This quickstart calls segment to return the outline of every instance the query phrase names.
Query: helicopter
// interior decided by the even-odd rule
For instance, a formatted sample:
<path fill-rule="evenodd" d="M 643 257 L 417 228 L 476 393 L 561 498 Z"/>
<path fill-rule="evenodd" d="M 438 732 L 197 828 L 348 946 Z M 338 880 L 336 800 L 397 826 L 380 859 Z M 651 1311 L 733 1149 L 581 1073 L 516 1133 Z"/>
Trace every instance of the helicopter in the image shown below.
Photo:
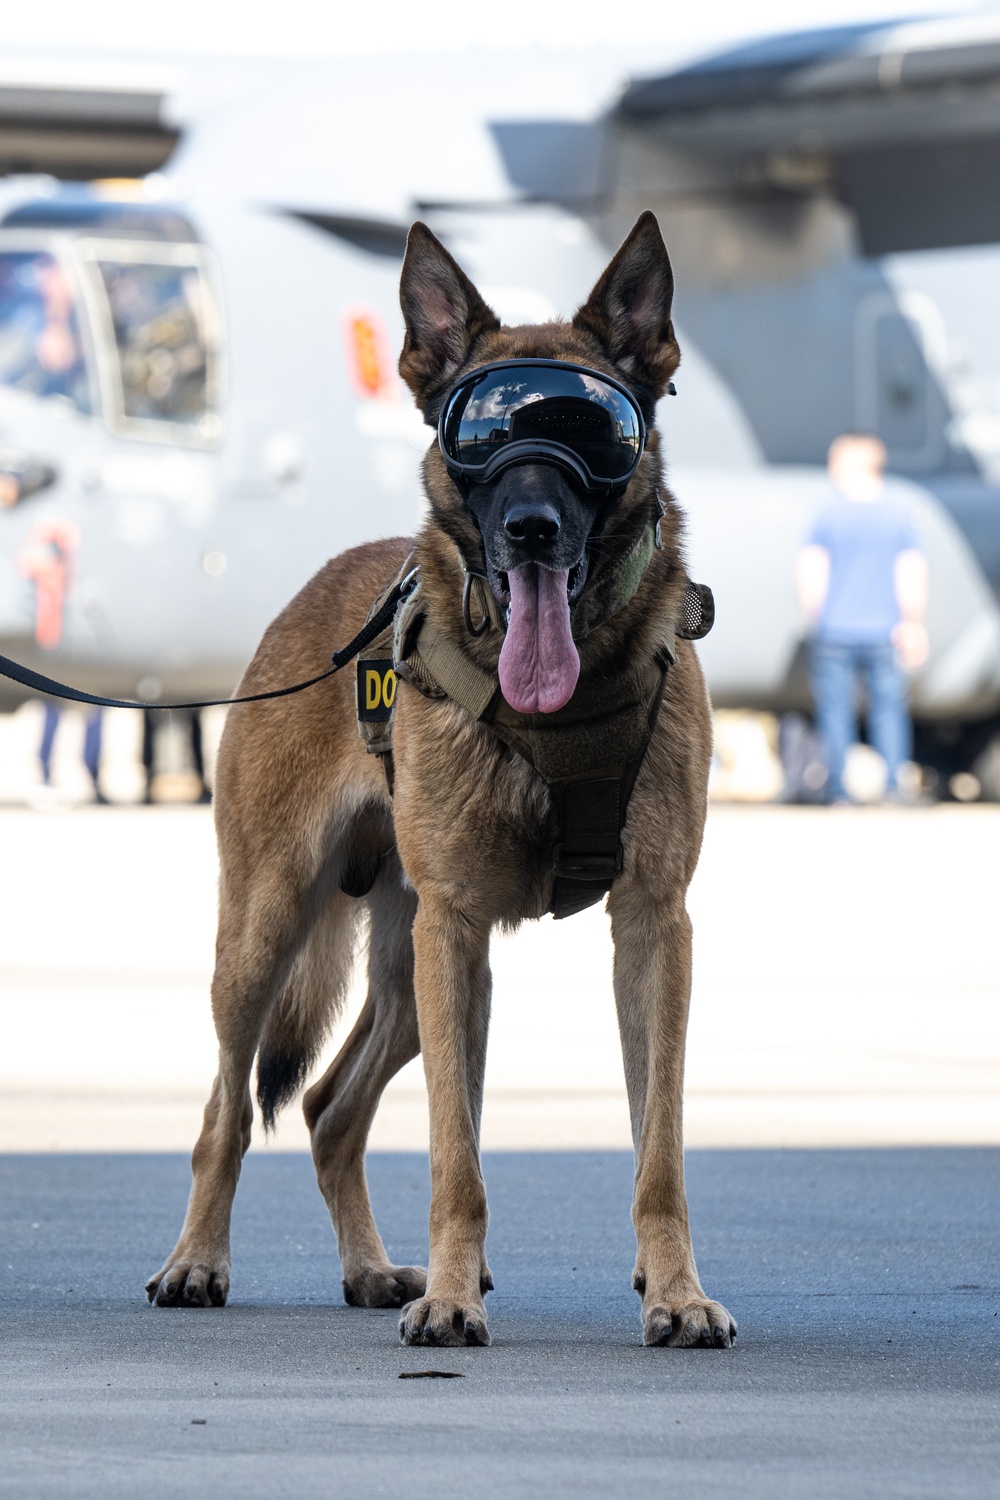
<path fill-rule="evenodd" d="M 612 54 L 579 70 L 572 89 L 522 59 L 516 118 L 497 79 L 456 72 L 454 59 L 389 60 L 375 72 L 333 62 L 220 72 L 192 65 L 181 87 L 23 87 L 7 90 L 7 112 L 36 125 L 0 150 L 13 170 L 0 187 L 0 651 L 99 694 L 165 700 L 228 695 L 268 621 L 328 556 L 375 536 L 413 532 L 423 511 L 419 463 L 432 438 L 394 371 L 403 334 L 396 287 L 409 222 L 421 216 L 452 250 L 505 322 L 535 322 L 572 314 L 640 208 L 656 210 L 675 264 L 681 365 L 677 399 L 660 403 L 669 481 L 688 514 L 691 575 L 710 581 L 720 605 L 715 630 L 699 647 L 715 706 L 805 711 L 804 627 L 794 596 L 793 559 L 826 492 L 825 449 L 840 430 L 876 431 L 887 442 L 893 486 L 908 497 L 931 565 L 930 658 L 912 689 L 920 760 L 951 772 L 978 764 L 1000 735 L 1000 445 L 990 424 L 994 384 L 989 310 L 969 307 L 1000 265 L 1000 226 L 985 214 L 919 215 L 892 185 L 892 152 L 930 153 L 975 125 L 980 153 L 1000 129 L 984 102 L 1000 63 L 991 52 L 976 74 L 972 125 L 935 116 L 929 107 L 966 67 L 970 23 L 953 34 L 937 23 L 862 26 L 772 39 L 643 77 Z M 960 205 L 983 197 L 973 166 L 950 181 Z M 0 683 L 0 708 L 15 708 L 23 691 Z M 849 121 L 863 110 L 866 159 Z M 363 149 L 348 144 L 359 119 L 368 126 Z M 952 322 L 967 342 L 961 369 Z M 422 131 L 406 130 L 417 105 Z"/>

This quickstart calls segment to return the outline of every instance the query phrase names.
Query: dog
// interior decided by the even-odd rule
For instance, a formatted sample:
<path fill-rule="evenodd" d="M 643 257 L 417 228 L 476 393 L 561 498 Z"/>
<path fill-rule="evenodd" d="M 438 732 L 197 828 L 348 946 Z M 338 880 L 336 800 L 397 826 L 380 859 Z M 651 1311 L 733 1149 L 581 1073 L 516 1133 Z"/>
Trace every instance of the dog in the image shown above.
<path fill-rule="evenodd" d="M 512 928 L 553 908 L 560 818 L 550 783 L 515 746 L 445 693 L 420 691 L 401 666 L 392 722 L 393 785 L 359 738 L 350 672 L 341 672 L 298 696 L 232 707 L 220 746 L 214 798 L 222 880 L 212 1002 L 220 1062 L 192 1159 L 193 1185 L 179 1242 L 145 1290 L 158 1306 L 222 1306 L 230 1290 L 230 1211 L 252 1124 L 250 1077 L 256 1057 L 258 1096 L 266 1124 L 301 1088 L 346 994 L 361 922 L 368 916 L 368 991 L 362 1012 L 335 1060 L 303 1096 L 317 1176 L 336 1233 L 349 1305 L 401 1308 L 400 1337 L 408 1345 L 488 1345 L 484 1296 L 493 1285 L 485 1254 L 487 1204 L 478 1151 L 491 987 L 488 952 L 493 927 Z M 643 214 L 572 321 L 506 328 L 427 226 L 412 226 L 400 278 L 405 337 L 399 372 L 429 421 L 468 372 L 535 361 L 558 386 L 565 365 L 628 423 L 642 410 L 649 428 L 626 481 L 595 496 L 580 481 L 573 455 L 542 439 L 496 473 L 470 482 L 440 442 L 429 449 L 423 471 L 430 512 L 418 537 L 369 543 L 330 560 L 266 630 L 239 694 L 263 693 L 325 668 L 330 647 L 353 636 L 412 550 L 419 570 L 422 614 L 455 656 L 503 689 L 496 701 L 541 728 L 593 687 L 608 690 L 627 670 L 663 657 L 685 604 L 681 512 L 663 484 L 660 439 L 651 418 L 680 360 L 670 316 L 674 278 L 655 217 Z M 633 1286 L 640 1296 L 645 1345 L 729 1347 L 737 1332 L 730 1314 L 701 1290 L 692 1250 L 682 1169 L 682 1080 L 691 973 L 691 929 L 684 902 L 702 842 L 712 739 L 707 692 L 693 647 L 681 638 L 659 683 L 620 838 L 619 864 L 580 867 L 603 872 L 615 947 L 614 984 L 635 1149 Z M 429 1269 L 390 1264 L 373 1218 L 364 1171 L 365 1142 L 384 1086 L 421 1051 L 429 1094 L 431 1184 Z M 652 537 L 629 591 L 609 589 L 644 538 Z M 472 577 L 487 619 L 472 618 L 463 590 Z M 569 406 L 546 408 L 563 439 Z M 467 448 L 479 461 L 479 427 Z"/>

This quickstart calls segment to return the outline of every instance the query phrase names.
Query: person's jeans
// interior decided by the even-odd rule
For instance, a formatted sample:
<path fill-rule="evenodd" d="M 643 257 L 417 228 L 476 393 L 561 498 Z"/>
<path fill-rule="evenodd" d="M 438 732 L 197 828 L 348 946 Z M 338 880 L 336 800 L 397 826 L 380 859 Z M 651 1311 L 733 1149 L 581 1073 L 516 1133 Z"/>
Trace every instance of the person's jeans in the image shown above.
<path fill-rule="evenodd" d="M 39 750 L 39 759 L 43 780 L 46 785 L 50 784 L 52 758 L 55 738 L 60 720 L 60 709 L 47 701 L 44 705 L 44 720 L 41 744 Z"/>
<path fill-rule="evenodd" d="M 817 717 L 817 725 L 824 744 L 828 774 L 825 795 L 827 801 L 845 800 L 847 795 L 842 778 L 848 747 L 857 740 L 857 679 L 863 676 L 867 690 L 868 739 L 889 767 L 887 789 L 896 790 L 899 767 L 912 756 L 912 734 L 906 680 L 890 643 L 848 643 L 814 640 L 810 652 L 810 681 Z"/>
<path fill-rule="evenodd" d="M 84 763 L 96 788 L 98 782 L 102 735 L 102 710 L 98 708 L 89 711 L 86 721 L 83 755 Z M 52 759 L 55 739 L 62 711 L 47 701 L 44 705 L 44 719 L 42 739 L 39 751 L 39 758 L 44 784 L 50 785 Z"/>

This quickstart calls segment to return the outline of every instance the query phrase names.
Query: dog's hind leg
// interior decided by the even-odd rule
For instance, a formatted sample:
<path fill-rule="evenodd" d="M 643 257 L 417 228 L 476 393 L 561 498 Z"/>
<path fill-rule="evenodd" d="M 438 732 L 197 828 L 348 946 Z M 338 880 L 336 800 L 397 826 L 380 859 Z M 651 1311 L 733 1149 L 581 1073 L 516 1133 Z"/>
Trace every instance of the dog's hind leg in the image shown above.
<path fill-rule="evenodd" d="M 231 1209 L 243 1157 L 250 1143 L 252 1108 L 249 1083 L 254 1057 L 263 1039 L 272 1041 L 271 1060 L 278 1059 L 278 1088 L 273 1065 L 270 1072 L 271 1110 L 287 1089 L 290 1066 L 297 1079 L 303 1039 L 312 1051 L 326 1029 L 332 1004 L 347 975 L 328 975 L 324 1010 L 311 1016 L 304 1005 L 296 958 L 316 918 L 317 908 L 323 910 L 323 872 L 298 849 L 282 869 L 270 871 L 267 885 L 224 876 L 220 894 L 220 921 L 211 1001 L 219 1043 L 219 1068 L 206 1109 L 203 1127 L 192 1156 L 193 1182 L 186 1216 L 177 1245 L 161 1270 L 146 1285 L 147 1296 L 159 1306 L 218 1306 L 225 1303 L 229 1290 Z M 340 951 L 350 956 L 356 903 L 339 892 L 326 894 L 325 904 L 351 932 L 343 935 Z M 288 1041 L 281 1047 L 281 1028 L 272 1023 L 285 1015 Z"/>
<path fill-rule="evenodd" d="M 391 1264 L 373 1218 L 364 1167 L 366 1140 L 381 1094 L 397 1071 L 420 1052 L 413 984 L 413 954 L 411 933 L 417 897 L 403 885 L 398 859 L 394 851 L 385 861 L 368 901 L 370 921 L 367 998 L 355 1026 L 327 1072 L 304 1096 L 304 1113 L 310 1129 L 318 1181 L 333 1221 L 342 1265 L 344 1299 L 353 1306 L 398 1307 L 422 1295 L 427 1277 L 424 1268 Z"/>

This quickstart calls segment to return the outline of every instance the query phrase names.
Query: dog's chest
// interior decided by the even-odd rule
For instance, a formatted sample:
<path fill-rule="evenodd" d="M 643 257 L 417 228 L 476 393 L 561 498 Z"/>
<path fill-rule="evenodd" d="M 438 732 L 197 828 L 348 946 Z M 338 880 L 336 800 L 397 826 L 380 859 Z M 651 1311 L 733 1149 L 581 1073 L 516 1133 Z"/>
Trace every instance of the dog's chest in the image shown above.
<path fill-rule="evenodd" d="M 552 901 L 552 848 L 557 836 L 557 813 L 550 788 L 522 757 L 445 700 L 420 701 L 412 714 L 403 700 L 396 728 L 397 767 L 394 812 L 398 842 L 412 880 L 419 887 L 421 878 L 457 887 L 490 911 L 491 920 L 517 920 L 545 913 Z"/>

